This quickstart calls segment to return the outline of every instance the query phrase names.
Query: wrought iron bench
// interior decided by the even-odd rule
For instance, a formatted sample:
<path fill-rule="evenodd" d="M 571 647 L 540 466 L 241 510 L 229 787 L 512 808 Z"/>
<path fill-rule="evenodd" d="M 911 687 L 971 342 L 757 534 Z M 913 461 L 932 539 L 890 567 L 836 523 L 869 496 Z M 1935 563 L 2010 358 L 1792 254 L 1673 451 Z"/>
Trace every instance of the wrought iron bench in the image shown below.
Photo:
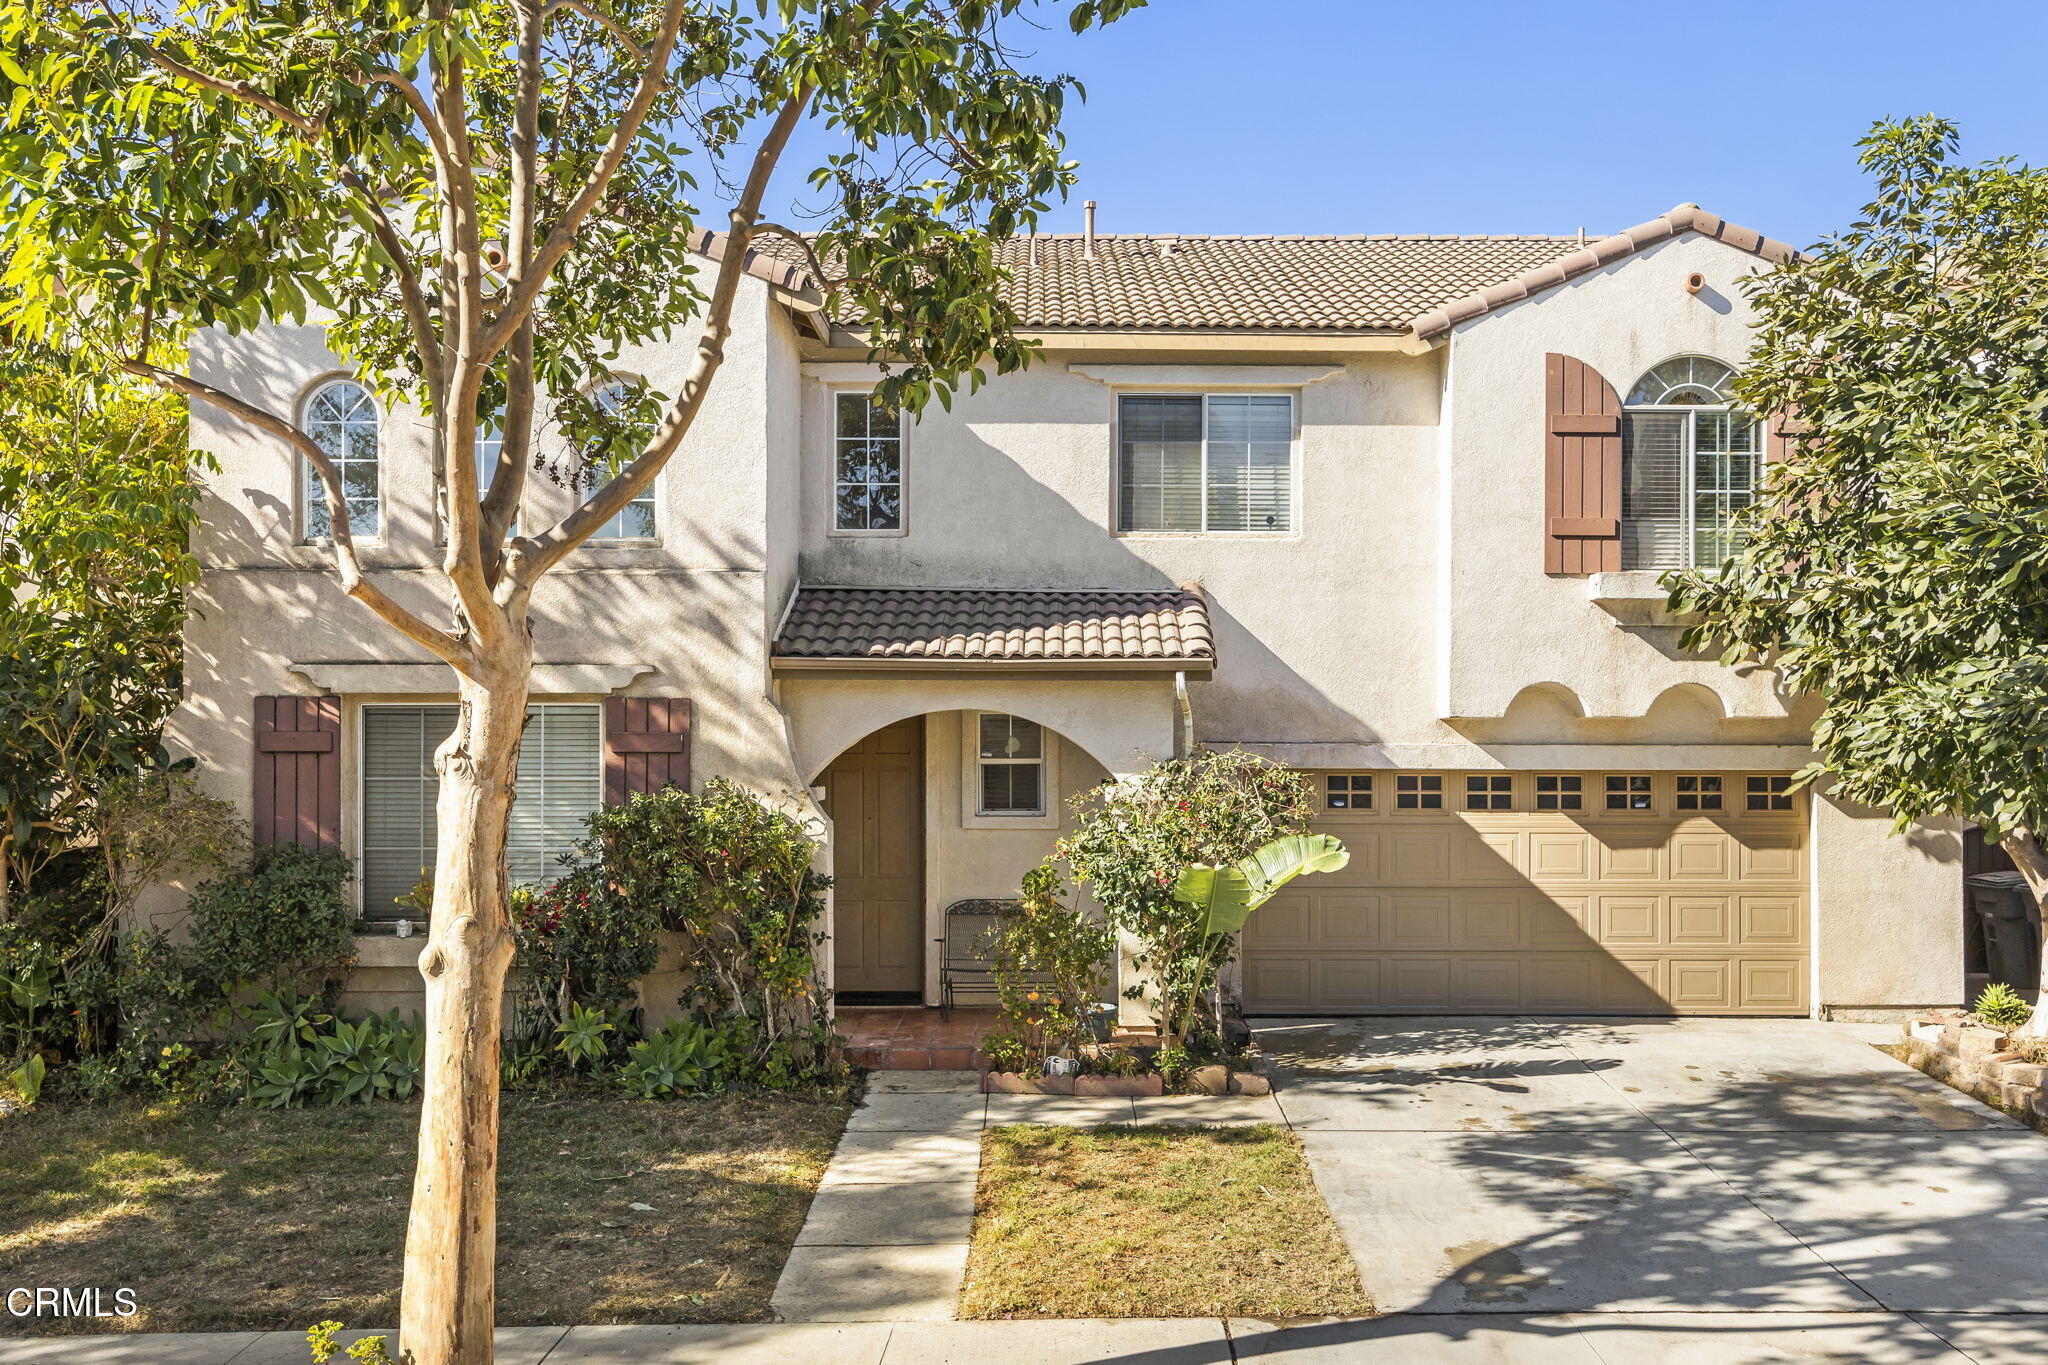
<path fill-rule="evenodd" d="M 1017 901 L 1001 899 L 967 899 L 954 902 L 945 910 L 945 935 L 937 941 L 941 946 L 940 987 L 941 1019 L 948 1019 L 956 1001 L 956 992 L 962 988 L 992 994 L 997 990 L 992 962 L 992 937 L 1004 917 L 1016 907 Z"/>

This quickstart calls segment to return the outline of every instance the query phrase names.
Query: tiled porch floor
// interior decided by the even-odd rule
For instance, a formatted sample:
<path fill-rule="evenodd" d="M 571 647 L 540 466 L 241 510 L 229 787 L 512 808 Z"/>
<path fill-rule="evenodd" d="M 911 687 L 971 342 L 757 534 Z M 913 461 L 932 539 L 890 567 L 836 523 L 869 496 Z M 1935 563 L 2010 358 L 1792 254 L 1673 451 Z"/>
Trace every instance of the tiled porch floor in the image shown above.
<path fill-rule="evenodd" d="M 838 1028 L 847 1037 L 849 1061 L 876 1070 L 967 1070 L 979 1066 L 978 1042 L 996 1024 L 998 1012 L 994 1007 L 955 1007 L 949 1020 L 942 1021 L 937 1008 L 901 1006 L 841 1006 L 837 1012 Z"/>

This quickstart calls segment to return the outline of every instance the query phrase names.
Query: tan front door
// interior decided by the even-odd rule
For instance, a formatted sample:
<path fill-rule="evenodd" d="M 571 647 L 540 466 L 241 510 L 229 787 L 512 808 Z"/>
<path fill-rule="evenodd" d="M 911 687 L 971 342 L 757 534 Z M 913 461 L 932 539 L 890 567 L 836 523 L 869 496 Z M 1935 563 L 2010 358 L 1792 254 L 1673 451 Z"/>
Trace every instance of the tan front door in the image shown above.
<path fill-rule="evenodd" d="M 1808 1007 L 1808 893 L 1805 796 L 1788 793 L 1783 773 L 1382 773 L 1318 773 L 1319 829 L 1345 840 L 1352 858 L 1343 872 L 1300 879 L 1252 916 L 1242 938 L 1243 994 L 1250 1013 L 1805 1014 Z"/>
<path fill-rule="evenodd" d="M 917 717 L 878 731 L 844 753 L 826 770 L 824 806 L 834 825 L 834 940 L 836 988 L 839 993 L 912 993 L 922 991 L 924 926 L 923 856 L 924 810 L 923 719 Z"/>

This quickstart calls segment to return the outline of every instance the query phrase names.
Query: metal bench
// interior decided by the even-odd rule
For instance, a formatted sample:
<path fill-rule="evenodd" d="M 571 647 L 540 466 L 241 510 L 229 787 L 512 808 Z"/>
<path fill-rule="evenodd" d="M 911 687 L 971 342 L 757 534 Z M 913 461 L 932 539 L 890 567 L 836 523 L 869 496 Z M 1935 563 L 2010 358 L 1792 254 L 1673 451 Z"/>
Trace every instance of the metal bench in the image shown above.
<path fill-rule="evenodd" d="M 992 937 L 1004 917 L 1016 908 L 1017 901 L 1001 899 L 969 899 L 953 902 L 945 911 L 945 935 L 936 941 L 941 947 L 940 986 L 941 1019 L 949 1019 L 960 988 L 994 994 L 996 987 L 992 958 Z"/>

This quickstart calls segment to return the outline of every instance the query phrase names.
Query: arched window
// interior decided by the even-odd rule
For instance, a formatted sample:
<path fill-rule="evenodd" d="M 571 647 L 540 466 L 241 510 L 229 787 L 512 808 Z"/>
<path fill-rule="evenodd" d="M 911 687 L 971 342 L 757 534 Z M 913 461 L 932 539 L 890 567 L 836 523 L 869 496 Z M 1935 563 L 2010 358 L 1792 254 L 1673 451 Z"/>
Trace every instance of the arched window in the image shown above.
<path fill-rule="evenodd" d="M 306 401 L 305 431 L 326 453 L 338 471 L 352 537 L 369 538 L 380 535 L 379 416 L 368 389 L 353 380 L 338 379 L 319 386 Z M 332 534 L 332 524 L 324 486 L 311 463 L 304 460 L 304 536 L 310 540 L 328 539 Z"/>
<path fill-rule="evenodd" d="M 653 540 L 657 534 L 656 506 L 659 475 L 655 480 L 591 536 L 592 541 Z M 595 402 L 607 413 L 618 416 L 632 399 L 632 388 L 625 382 L 615 380 L 599 388 L 594 395 Z M 651 436 L 651 428 L 641 434 Z"/>
<path fill-rule="evenodd" d="M 1622 564 L 1625 569 L 1661 569 L 1718 565 L 1740 546 L 1731 524 L 1738 512 L 1752 503 L 1762 456 L 1761 429 L 1754 417 L 1734 406 L 1731 389 L 1734 369 L 1708 356 L 1680 356 L 1657 365 L 1638 380 L 1626 399 L 1623 426 Z"/>

